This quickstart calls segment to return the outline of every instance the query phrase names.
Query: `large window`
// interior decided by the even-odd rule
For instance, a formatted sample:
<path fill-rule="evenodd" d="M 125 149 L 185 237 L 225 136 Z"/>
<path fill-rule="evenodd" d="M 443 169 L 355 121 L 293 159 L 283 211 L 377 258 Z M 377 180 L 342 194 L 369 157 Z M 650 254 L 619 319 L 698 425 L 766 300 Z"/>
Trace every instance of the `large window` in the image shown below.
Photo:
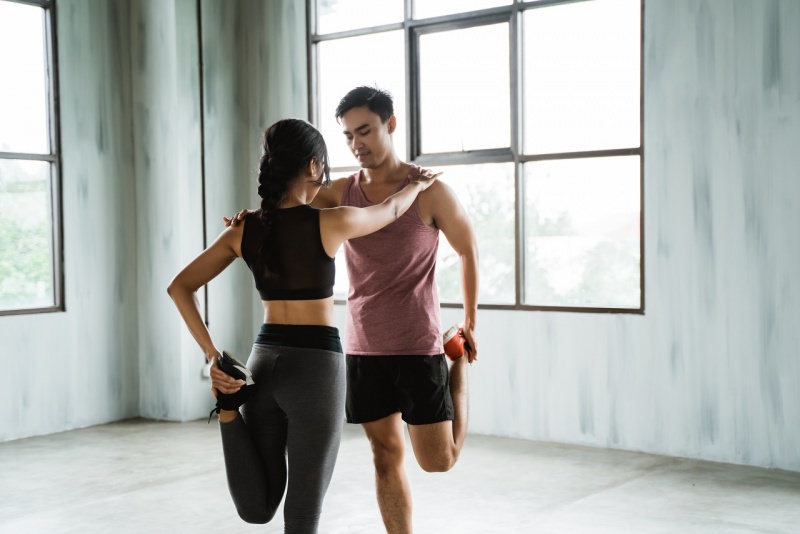
<path fill-rule="evenodd" d="M 399 127 L 394 140 L 399 155 L 409 161 L 445 171 L 442 180 L 452 186 L 470 216 L 479 240 L 481 288 L 478 302 L 483 307 L 585 311 L 643 312 L 642 160 L 641 31 L 642 0 L 515 1 L 511 0 L 384 0 L 379 4 L 366 0 L 309 0 L 312 95 L 310 108 L 328 143 L 335 175 L 342 176 L 358 169 L 333 115 L 337 102 L 356 85 L 376 85 L 394 94 Z M 461 302 L 459 266 L 452 248 L 442 239 L 437 267 L 440 297 L 444 304 Z M 343 297 L 348 284 L 340 267 L 336 295 Z"/>
<path fill-rule="evenodd" d="M 20 1 L 0 0 L 0 72 L 3 80 L 0 84 L 0 314 L 50 311 L 62 308 L 59 196 L 59 164 L 55 107 L 54 47 L 52 1 Z"/>

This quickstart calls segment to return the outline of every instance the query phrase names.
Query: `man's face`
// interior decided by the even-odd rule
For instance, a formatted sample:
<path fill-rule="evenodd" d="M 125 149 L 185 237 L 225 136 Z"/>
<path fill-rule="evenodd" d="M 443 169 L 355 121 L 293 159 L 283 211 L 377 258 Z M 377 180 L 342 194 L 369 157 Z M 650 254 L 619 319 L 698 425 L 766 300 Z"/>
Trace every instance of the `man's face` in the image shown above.
<path fill-rule="evenodd" d="M 344 114 L 341 119 L 344 134 L 349 147 L 362 168 L 374 168 L 380 165 L 392 151 L 392 141 L 391 134 L 394 130 L 396 120 L 393 115 L 386 123 L 382 123 L 379 116 L 366 106 L 351 109 Z"/>

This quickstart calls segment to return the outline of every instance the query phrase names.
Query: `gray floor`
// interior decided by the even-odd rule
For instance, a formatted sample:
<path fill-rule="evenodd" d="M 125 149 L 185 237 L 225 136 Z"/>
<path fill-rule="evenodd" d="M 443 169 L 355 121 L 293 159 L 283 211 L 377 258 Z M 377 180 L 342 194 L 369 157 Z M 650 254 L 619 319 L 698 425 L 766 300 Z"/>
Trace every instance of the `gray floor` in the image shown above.
<path fill-rule="evenodd" d="M 414 490 L 416 533 L 439 533 L 795 533 L 800 532 L 800 473 L 691 461 L 640 454 L 470 435 L 458 466 L 448 474 L 425 474 L 408 457 L 408 469 Z M 133 420 L 76 431 L 0 444 L 0 531 L 4 533 L 196 533 L 283 532 L 280 517 L 274 524 L 254 526 L 244 524 L 236 517 L 225 486 L 216 424 L 206 425 L 204 421 L 182 424 Z M 369 448 L 360 428 L 347 425 L 334 478 L 326 500 L 321 533 L 383 533 L 374 498 Z"/>

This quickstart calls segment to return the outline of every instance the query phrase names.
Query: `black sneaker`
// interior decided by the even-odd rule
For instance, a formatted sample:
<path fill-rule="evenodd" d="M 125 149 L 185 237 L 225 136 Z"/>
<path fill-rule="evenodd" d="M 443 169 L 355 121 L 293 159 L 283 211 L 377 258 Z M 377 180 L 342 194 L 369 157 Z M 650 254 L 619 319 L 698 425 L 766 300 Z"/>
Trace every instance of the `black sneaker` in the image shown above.
<path fill-rule="evenodd" d="M 245 384 L 236 393 L 230 394 L 224 394 L 217 390 L 217 400 L 216 405 L 209 415 L 209 422 L 214 413 L 219 413 L 221 409 L 228 410 L 237 410 L 242 404 L 246 402 L 255 384 L 250 370 L 241 362 L 224 350 L 222 354 L 218 355 L 216 365 L 224 372 L 235 379 L 245 380 Z"/>

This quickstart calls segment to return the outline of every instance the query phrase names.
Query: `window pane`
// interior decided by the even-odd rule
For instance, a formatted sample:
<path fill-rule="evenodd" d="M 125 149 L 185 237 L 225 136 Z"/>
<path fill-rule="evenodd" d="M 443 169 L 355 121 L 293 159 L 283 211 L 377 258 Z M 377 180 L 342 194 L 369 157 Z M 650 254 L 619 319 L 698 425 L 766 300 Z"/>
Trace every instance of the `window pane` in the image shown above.
<path fill-rule="evenodd" d="M 316 0 L 317 18 L 317 33 L 322 34 L 376 26 L 386 24 L 402 22 L 404 18 L 404 0 Z"/>
<path fill-rule="evenodd" d="M 529 163 L 525 165 L 525 303 L 532 305 L 621 308 L 640 308 L 640 161 L 638 156 L 624 157 L 592 158 Z"/>
<path fill-rule="evenodd" d="M 54 306 L 51 216 L 49 163 L 40 161 L 0 160 L 0 310 Z"/>
<path fill-rule="evenodd" d="M 360 85 L 377 86 L 393 94 L 395 113 L 398 119 L 398 127 L 393 136 L 397 154 L 402 158 L 406 158 L 405 62 L 403 31 L 392 31 L 365 36 L 321 42 L 318 46 L 319 68 L 319 126 L 328 146 L 332 167 L 354 166 L 358 163 L 347 146 L 341 126 L 335 119 L 335 110 L 342 97 L 350 90 Z"/>
<path fill-rule="evenodd" d="M 420 133 L 423 153 L 454 152 L 506 147 L 510 146 L 510 92 L 508 23 L 421 35 L 419 40 L 420 84 Z"/>
<path fill-rule="evenodd" d="M 435 167 L 445 173 L 440 179 L 453 189 L 469 217 L 477 238 L 480 254 L 479 269 L 480 279 L 479 304 L 513 304 L 515 300 L 515 206 L 514 167 L 512 163 L 493 164 Z M 436 275 L 441 302 L 463 302 L 459 259 L 442 234 L 440 241 Z"/>
<path fill-rule="evenodd" d="M 343 247 L 340 248 L 335 257 L 335 270 L 334 297 L 336 299 L 343 300 L 347 298 L 349 286 L 349 278 L 346 267 Z"/>
<path fill-rule="evenodd" d="M 511 0 L 414 0 L 414 16 L 418 19 L 471 11 L 484 9 L 501 6 L 506 6 L 511 4 Z"/>
<path fill-rule="evenodd" d="M 640 146 L 640 0 L 596 0 L 527 10 L 524 15 L 525 153 L 548 153 L 634 147 Z"/>
<path fill-rule="evenodd" d="M 43 9 L 39 7 L 0 1 L 0 70 L 4 79 L 0 85 L 0 152 L 48 153 L 49 147 L 45 59 Z"/>

